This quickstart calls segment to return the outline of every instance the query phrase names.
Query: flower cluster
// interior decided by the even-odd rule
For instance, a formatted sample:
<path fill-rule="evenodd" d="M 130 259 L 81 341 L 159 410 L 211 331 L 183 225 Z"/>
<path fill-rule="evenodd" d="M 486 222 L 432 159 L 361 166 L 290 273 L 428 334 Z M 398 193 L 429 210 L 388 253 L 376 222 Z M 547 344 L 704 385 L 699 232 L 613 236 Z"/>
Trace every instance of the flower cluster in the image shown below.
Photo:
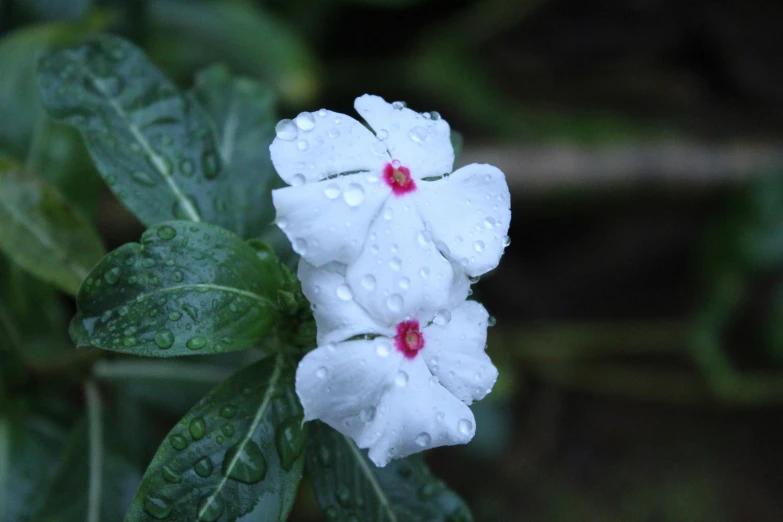
<path fill-rule="evenodd" d="M 493 166 L 473 164 L 452 172 L 454 157 L 449 124 L 436 113 L 417 113 L 400 102 L 390 104 L 376 96 L 364 95 L 355 100 L 355 108 L 372 130 L 351 117 L 323 109 L 279 122 L 270 152 L 277 172 L 290 186 L 272 192 L 278 224 L 301 257 L 298 273 L 305 296 L 311 301 L 317 325 L 318 347 L 303 358 L 296 373 L 296 389 L 308 420 L 319 419 L 353 439 L 360 448 L 369 448 L 369 458 L 378 466 L 427 448 L 469 442 L 475 433 L 475 420 L 468 406 L 490 393 L 498 374 L 485 352 L 488 315 L 483 306 L 468 299 L 471 280 L 496 267 L 508 241 L 510 198 L 504 174 Z"/>

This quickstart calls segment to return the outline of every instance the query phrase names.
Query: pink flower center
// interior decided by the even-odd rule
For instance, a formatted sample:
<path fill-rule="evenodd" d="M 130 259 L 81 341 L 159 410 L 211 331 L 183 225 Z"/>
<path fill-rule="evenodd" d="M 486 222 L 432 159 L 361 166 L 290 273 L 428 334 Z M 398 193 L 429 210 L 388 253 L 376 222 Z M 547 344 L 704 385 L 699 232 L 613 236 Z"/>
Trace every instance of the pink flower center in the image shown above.
<path fill-rule="evenodd" d="M 383 178 L 390 187 L 395 195 L 400 196 L 413 191 L 416 189 L 416 184 L 410 174 L 410 170 L 406 167 L 402 166 L 398 160 L 394 161 L 385 165 L 383 172 Z"/>
<path fill-rule="evenodd" d="M 397 348 L 406 358 L 411 359 L 415 358 L 416 354 L 424 347 L 425 343 L 424 337 L 419 327 L 419 323 L 416 319 L 402 322 L 397 325 L 397 333 L 394 338 L 395 344 Z"/>

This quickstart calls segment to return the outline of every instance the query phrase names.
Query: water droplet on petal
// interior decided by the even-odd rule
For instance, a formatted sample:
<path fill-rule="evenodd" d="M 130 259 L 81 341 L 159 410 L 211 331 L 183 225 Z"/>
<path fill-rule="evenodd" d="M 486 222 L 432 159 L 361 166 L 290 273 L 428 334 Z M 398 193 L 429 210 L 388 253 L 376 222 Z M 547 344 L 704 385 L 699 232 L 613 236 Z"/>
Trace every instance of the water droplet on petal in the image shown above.
<path fill-rule="evenodd" d="M 427 132 L 426 128 L 419 126 L 412 128 L 409 132 L 409 137 L 415 142 L 420 144 L 424 143 L 427 137 Z"/>
<path fill-rule="evenodd" d="M 385 220 L 389 221 L 393 219 L 393 210 L 388 207 L 384 209 L 383 216 Z"/>
<path fill-rule="evenodd" d="M 360 184 L 352 183 L 346 189 L 343 195 L 345 201 L 349 206 L 354 207 L 358 206 L 364 201 L 365 197 L 365 193 L 363 188 Z"/>
<path fill-rule="evenodd" d="M 492 327 L 496 325 L 497 320 L 496 319 L 494 316 L 489 316 L 488 321 L 487 323 L 488 327 Z"/>
<path fill-rule="evenodd" d="M 426 432 L 422 432 L 416 437 L 415 441 L 417 445 L 423 448 L 427 447 L 431 442 L 431 436 Z"/>
<path fill-rule="evenodd" d="M 402 101 L 396 101 L 392 103 L 392 105 L 393 109 L 397 111 L 401 111 L 406 107 L 406 103 Z"/>
<path fill-rule="evenodd" d="M 426 266 L 425 266 L 420 269 L 419 274 L 423 279 L 427 279 L 429 277 L 430 273 L 430 268 Z"/>
<path fill-rule="evenodd" d="M 359 416 L 361 421 L 366 423 L 370 422 L 374 419 L 376 411 L 375 407 L 370 406 L 361 410 Z"/>
<path fill-rule="evenodd" d="M 293 242 L 292 246 L 294 251 L 301 256 L 305 256 L 307 252 L 308 245 L 305 239 L 301 238 L 296 238 Z"/>
<path fill-rule="evenodd" d="M 372 153 L 378 156 L 383 156 L 387 154 L 387 147 L 384 143 L 380 141 L 375 141 L 372 146 Z"/>
<path fill-rule="evenodd" d="M 407 373 L 403 371 L 399 371 L 395 377 L 395 384 L 400 387 L 404 387 L 407 385 L 408 381 L 409 378 Z"/>
<path fill-rule="evenodd" d="M 385 341 L 379 341 L 376 346 L 376 353 L 381 357 L 387 357 L 391 352 L 391 347 L 389 343 Z"/>
<path fill-rule="evenodd" d="M 319 118 L 320 117 L 325 117 L 327 114 L 327 110 L 323 108 L 318 111 Z"/>
<path fill-rule="evenodd" d="M 390 268 L 395 271 L 399 271 L 401 268 L 402 262 L 400 258 L 396 257 L 394 257 L 389 263 Z"/>
<path fill-rule="evenodd" d="M 509 246 L 511 241 L 509 236 L 505 236 L 503 239 L 503 245 L 504 247 L 508 247 Z"/>
<path fill-rule="evenodd" d="M 297 146 L 300 151 L 306 151 L 309 147 L 309 142 L 306 140 L 302 139 L 297 142 Z"/>
<path fill-rule="evenodd" d="M 478 240 L 474 242 L 473 246 L 475 251 L 479 252 L 483 252 L 483 251 L 485 247 L 485 243 L 480 240 Z"/>
<path fill-rule="evenodd" d="M 296 126 L 300 129 L 304 131 L 308 131 L 312 130 L 315 126 L 315 120 L 312 114 L 308 112 L 301 112 L 295 119 Z"/>
<path fill-rule="evenodd" d="M 327 377 L 328 373 L 328 371 L 326 367 L 319 367 L 316 371 L 316 376 L 321 379 L 323 379 Z"/>
<path fill-rule="evenodd" d="M 280 139 L 287 141 L 291 141 L 295 139 L 297 135 L 297 127 L 292 120 L 288 119 L 283 119 L 278 122 L 275 127 L 276 136 Z"/>
<path fill-rule="evenodd" d="M 486 229 L 492 229 L 496 226 L 497 222 L 494 218 L 490 216 L 485 219 L 483 224 Z"/>
<path fill-rule="evenodd" d="M 377 133 L 376 135 L 378 139 L 383 141 L 387 139 L 389 135 L 388 131 L 384 129 L 380 129 Z"/>
<path fill-rule="evenodd" d="M 451 313 L 447 310 L 444 309 L 437 312 L 433 320 L 436 325 L 443 326 L 447 325 L 451 320 Z"/>
<path fill-rule="evenodd" d="M 376 280 L 374 276 L 370 274 L 366 274 L 366 275 L 362 277 L 361 282 L 362 287 L 370 291 L 374 289 L 376 284 Z"/>
<path fill-rule="evenodd" d="M 331 183 L 324 189 L 324 193 L 327 198 L 333 200 L 339 197 L 341 193 L 340 187 L 336 183 Z"/>
<path fill-rule="evenodd" d="M 406 290 L 409 288 L 410 284 L 410 280 L 404 277 L 399 280 L 399 285 L 401 289 Z"/>
<path fill-rule="evenodd" d="M 331 138 L 337 138 L 340 136 L 340 132 L 339 129 L 335 128 L 333 128 L 328 132 L 328 136 Z"/>
<path fill-rule="evenodd" d="M 461 419 L 458 423 L 458 428 L 461 433 L 465 435 L 470 435 L 473 430 L 473 424 L 470 420 L 466 419 Z"/>
<path fill-rule="evenodd" d="M 350 300 L 354 297 L 350 288 L 347 284 L 342 284 L 337 286 L 336 291 L 338 298 L 344 301 Z"/>
<path fill-rule="evenodd" d="M 291 186 L 301 186 L 305 184 L 306 182 L 306 178 L 303 174 L 299 173 L 297 173 L 292 177 L 291 182 Z"/>
<path fill-rule="evenodd" d="M 389 310 L 393 312 L 398 312 L 403 308 L 404 301 L 401 295 L 397 294 L 393 294 L 386 299 L 386 305 Z"/>

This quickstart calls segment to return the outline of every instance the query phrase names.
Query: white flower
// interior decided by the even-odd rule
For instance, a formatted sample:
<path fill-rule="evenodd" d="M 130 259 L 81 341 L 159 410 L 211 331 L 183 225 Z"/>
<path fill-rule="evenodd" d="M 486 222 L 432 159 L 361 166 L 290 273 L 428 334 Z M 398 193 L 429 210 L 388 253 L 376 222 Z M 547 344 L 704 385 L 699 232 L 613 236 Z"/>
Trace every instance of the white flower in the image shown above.
<path fill-rule="evenodd" d="M 485 352 L 488 315 L 482 305 L 472 301 L 464 301 L 449 312 L 444 310 L 433 318 L 417 316 L 395 323 L 374 320 L 348 296 L 344 278 L 329 267 L 318 269 L 300 260 L 299 275 L 308 297 L 315 306 L 315 315 L 319 323 L 319 347 L 305 356 L 298 366 L 296 377 L 296 390 L 305 411 L 305 420 L 320 419 L 355 441 L 360 448 L 369 448 L 369 457 L 377 466 L 385 466 L 391 459 L 404 457 L 428 448 L 470 442 L 475 432 L 475 419 L 467 405 L 486 396 L 492 389 L 498 374 Z M 349 340 L 361 333 L 378 335 L 371 340 Z M 330 326 L 335 328 L 329 332 L 322 332 Z"/>
<path fill-rule="evenodd" d="M 387 322 L 400 322 L 409 312 L 432 311 L 446 303 L 455 277 L 478 276 L 496 267 L 502 254 L 510 220 L 510 197 L 504 174 L 493 166 L 472 164 L 434 182 L 423 179 L 451 173 L 454 158 L 449 125 L 437 115 L 416 113 L 397 102 L 389 104 L 377 96 L 364 95 L 356 100 L 355 108 L 375 131 L 375 135 L 352 117 L 325 110 L 300 114 L 294 121 L 284 120 L 277 125 L 277 136 L 270 148 L 275 169 L 290 186 L 273 192 L 278 225 L 290 239 L 296 252 L 317 268 L 334 261 L 348 265 L 346 279 L 356 301 Z"/>

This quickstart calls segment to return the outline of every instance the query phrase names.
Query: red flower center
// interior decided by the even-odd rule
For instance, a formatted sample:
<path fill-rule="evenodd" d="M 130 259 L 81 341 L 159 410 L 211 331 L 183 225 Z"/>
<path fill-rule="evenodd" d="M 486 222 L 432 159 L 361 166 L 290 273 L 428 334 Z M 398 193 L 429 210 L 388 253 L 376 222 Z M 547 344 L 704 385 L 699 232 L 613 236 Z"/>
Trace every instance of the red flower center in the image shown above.
<path fill-rule="evenodd" d="M 416 184 L 410 174 L 410 170 L 406 167 L 402 166 L 398 160 L 394 161 L 385 165 L 383 172 L 383 177 L 386 183 L 391 187 L 394 194 L 400 196 L 413 191 L 416 189 Z"/>
<path fill-rule="evenodd" d="M 424 347 L 425 343 L 424 337 L 419 327 L 419 323 L 416 319 L 402 322 L 397 325 L 397 333 L 394 338 L 395 344 L 397 348 L 406 358 L 411 359 L 415 358 L 416 354 Z"/>

